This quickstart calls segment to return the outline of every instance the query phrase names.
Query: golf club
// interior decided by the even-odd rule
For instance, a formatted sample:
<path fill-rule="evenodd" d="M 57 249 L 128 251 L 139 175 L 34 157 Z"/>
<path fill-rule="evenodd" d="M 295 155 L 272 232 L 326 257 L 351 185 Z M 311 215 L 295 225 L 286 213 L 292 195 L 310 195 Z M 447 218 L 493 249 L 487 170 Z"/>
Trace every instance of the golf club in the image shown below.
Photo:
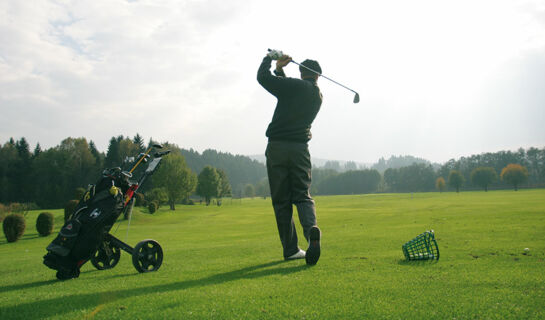
<path fill-rule="evenodd" d="M 353 103 L 359 103 L 360 100 L 359 95 L 357 92 L 334 80 L 326 76 L 325 76 L 318 72 L 299 63 L 292 60 L 291 61 L 291 62 L 304 68 L 326 79 L 351 91 L 355 93 L 354 100 L 353 98 Z M 268 49 L 269 52 L 273 50 L 269 49 Z"/>
<path fill-rule="evenodd" d="M 138 161 L 130 171 L 131 174 L 138 166 L 142 161 L 146 162 L 147 162 L 147 158 L 149 158 L 149 154 L 152 150 L 154 148 L 158 149 L 162 149 L 163 147 L 162 145 L 158 144 L 153 144 L 146 152 L 146 153 L 140 155 L 139 154 L 140 158 Z M 145 158 L 145 161 L 144 160 Z"/>

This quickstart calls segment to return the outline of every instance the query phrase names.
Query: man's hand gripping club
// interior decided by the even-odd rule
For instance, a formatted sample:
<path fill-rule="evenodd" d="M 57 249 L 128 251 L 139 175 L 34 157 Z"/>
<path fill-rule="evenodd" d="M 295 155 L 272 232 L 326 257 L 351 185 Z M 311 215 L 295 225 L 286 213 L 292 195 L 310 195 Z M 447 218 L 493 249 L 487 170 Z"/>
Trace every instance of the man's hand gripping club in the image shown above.
<path fill-rule="evenodd" d="M 283 67 L 284 67 L 292 61 L 292 58 L 288 55 L 283 54 L 283 52 L 279 50 L 274 50 L 269 49 L 268 51 L 269 51 L 267 55 L 273 60 L 277 60 L 276 65 L 276 70 L 277 72 L 281 72 Z"/>

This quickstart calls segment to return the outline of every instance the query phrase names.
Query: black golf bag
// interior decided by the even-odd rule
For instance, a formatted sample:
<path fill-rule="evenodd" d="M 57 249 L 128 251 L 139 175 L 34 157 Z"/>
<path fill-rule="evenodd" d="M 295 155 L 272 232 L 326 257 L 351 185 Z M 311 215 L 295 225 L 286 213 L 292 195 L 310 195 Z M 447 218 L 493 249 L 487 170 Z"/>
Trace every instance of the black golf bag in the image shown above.
<path fill-rule="evenodd" d="M 128 188 L 128 179 L 119 168 L 104 170 L 102 178 L 94 185 L 90 185 L 87 191 L 78 204 L 74 212 L 61 229 L 58 235 L 49 245 L 43 263 L 51 269 L 57 270 L 57 279 L 68 279 L 78 277 L 82 265 L 90 259 L 124 209 L 124 195 Z"/>

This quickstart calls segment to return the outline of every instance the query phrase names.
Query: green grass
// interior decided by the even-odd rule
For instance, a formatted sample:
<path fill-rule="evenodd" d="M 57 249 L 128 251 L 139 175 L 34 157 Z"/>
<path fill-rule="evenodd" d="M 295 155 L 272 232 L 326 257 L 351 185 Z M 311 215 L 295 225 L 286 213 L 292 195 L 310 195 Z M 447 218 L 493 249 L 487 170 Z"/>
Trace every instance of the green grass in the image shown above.
<path fill-rule="evenodd" d="M 318 220 L 323 233 L 322 256 L 317 266 L 306 267 L 304 260 L 283 262 L 270 199 L 225 200 L 223 207 L 179 206 L 174 213 L 162 207 L 156 215 L 135 212 L 127 242 L 133 246 L 140 240 L 152 238 L 160 242 L 164 251 L 164 263 L 158 272 L 139 274 L 132 265 L 130 256 L 123 251 L 119 264 L 112 270 L 98 271 L 89 263 L 84 266 L 78 279 L 61 282 L 56 280 L 54 272 L 41 264 L 45 248 L 54 236 L 39 237 L 35 229 L 35 220 L 40 211 L 32 212 L 27 216 L 27 230 L 22 240 L 12 244 L 0 239 L 0 319 L 264 319 L 424 319 L 544 319 L 545 314 L 545 190 L 522 190 L 517 192 L 511 191 L 448 193 L 389 194 L 316 197 Z M 408 263 L 403 260 L 401 245 L 427 229 L 434 229 L 442 257 L 437 263 Z M 111 231 L 123 241 L 126 236 L 126 222 L 121 222 L 119 229 Z M 62 217 L 61 210 L 54 210 L 58 231 Z M 300 239 L 300 246 L 306 248 L 305 240 Z M 525 254 L 524 248 L 530 248 L 529 254 Z"/>

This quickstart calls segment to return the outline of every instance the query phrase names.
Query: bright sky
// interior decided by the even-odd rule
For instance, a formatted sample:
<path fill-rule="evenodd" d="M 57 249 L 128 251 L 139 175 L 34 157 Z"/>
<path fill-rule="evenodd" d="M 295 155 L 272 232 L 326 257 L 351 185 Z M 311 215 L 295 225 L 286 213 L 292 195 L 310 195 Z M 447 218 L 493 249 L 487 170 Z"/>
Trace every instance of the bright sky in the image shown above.
<path fill-rule="evenodd" d="M 202 151 L 209 148 L 236 154 L 263 154 L 266 144 L 265 130 L 272 116 L 276 100 L 257 84 L 256 71 L 267 48 L 280 49 L 298 61 L 311 58 L 319 61 L 325 75 L 359 92 L 360 104 L 352 104 L 353 93 L 324 79 L 318 80 L 325 100 L 313 127 L 313 139 L 310 144 L 312 157 L 370 163 L 391 155 L 411 155 L 437 162 L 487 152 L 545 146 L 545 0 L 372 1 L 275 1 L 211 0 L 207 1 L 153 0 L 34 1 L 2 0 L 0 6 L 0 143 L 25 136 L 33 148 L 38 141 L 43 149 L 55 146 L 66 137 L 84 137 L 95 142 L 99 150 L 106 151 L 111 136 L 140 134 L 144 137 Z M 288 76 L 298 77 L 297 67 L 293 64 L 285 68 Z"/>

